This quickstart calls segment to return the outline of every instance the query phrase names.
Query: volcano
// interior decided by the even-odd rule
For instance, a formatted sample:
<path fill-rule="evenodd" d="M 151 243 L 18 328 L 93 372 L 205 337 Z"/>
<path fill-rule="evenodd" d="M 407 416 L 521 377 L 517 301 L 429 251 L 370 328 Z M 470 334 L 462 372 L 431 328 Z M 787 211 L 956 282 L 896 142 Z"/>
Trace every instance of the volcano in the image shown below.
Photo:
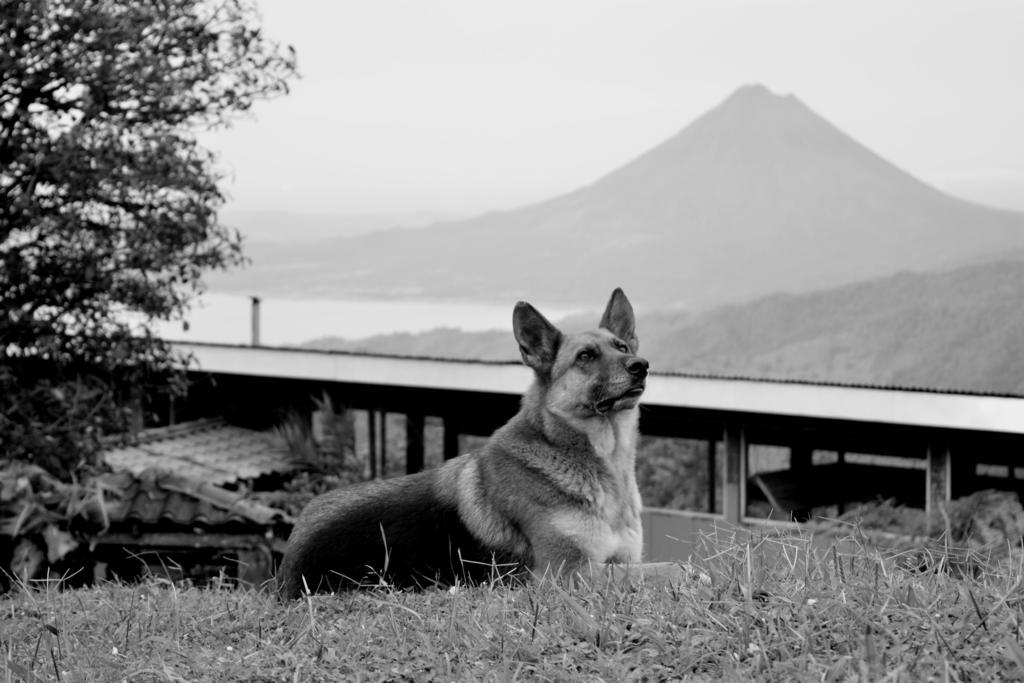
<path fill-rule="evenodd" d="M 624 166 L 576 191 L 523 208 L 415 230 L 387 230 L 321 244 L 295 264 L 274 264 L 272 287 L 332 296 L 421 297 L 507 302 L 519 299 L 588 305 L 603 299 L 614 286 L 621 286 L 645 308 L 668 307 L 700 309 L 777 292 L 806 292 L 898 273 L 933 271 L 1024 254 L 1024 214 L 988 208 L 949 196 L 911 176 L 848 136 L 792 95 L 776 95 L 761 85 L 744 86 L 673 137 Z"/>

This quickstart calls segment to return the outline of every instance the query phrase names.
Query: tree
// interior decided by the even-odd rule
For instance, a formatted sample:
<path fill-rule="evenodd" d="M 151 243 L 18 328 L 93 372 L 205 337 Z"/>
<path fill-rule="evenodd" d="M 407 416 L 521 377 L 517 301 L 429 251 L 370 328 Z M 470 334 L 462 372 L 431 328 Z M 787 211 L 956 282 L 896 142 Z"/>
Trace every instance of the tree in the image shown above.
<path fill-rule="evenodd" d="M 28 459 L 66 476 L 91 458 L 104 431 L 124 429 L 132 412 L 131 396 L 150 386 L 171 386 L 182 360 L 150 331 L 154 321 L 179 319 L 202 287 L 202 272 L 241 263 L 241 235 L 217 222 L 217 212 L 224 200 L 214 156 L 196 142 L 196 130 L 226 126 L 258 100 L 287 93 L 287 81 L 296 74 L 294 51 L 263 36 L 255 9 L 244 0 L 0 0 L 0 456 Z"/>

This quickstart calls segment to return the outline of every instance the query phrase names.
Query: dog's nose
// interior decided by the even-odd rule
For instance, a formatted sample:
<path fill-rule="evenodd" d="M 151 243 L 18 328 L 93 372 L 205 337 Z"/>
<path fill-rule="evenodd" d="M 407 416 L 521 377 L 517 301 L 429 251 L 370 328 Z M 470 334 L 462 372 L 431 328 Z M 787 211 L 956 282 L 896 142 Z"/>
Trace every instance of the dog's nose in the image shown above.
<path fill-rule="evenodd" d="M 627 362 L 626 367 L 627 371 L 632 375 L 638 378 L 643 378 L 648 374 L 649 364 L 647 360 L 639 357 L 636 357 Z"/>

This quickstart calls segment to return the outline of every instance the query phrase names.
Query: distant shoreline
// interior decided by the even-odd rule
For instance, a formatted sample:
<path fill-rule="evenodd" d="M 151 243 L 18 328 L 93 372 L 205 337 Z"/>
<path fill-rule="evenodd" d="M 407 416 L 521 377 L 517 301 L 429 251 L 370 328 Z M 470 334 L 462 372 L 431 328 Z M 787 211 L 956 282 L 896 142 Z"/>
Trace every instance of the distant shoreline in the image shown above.
<path fill-rule="evenodd" d="M 499 304 L 478 302 L 435 301 L 423 299 L 403 299 L 357 298 L 335 299 L 307 296 L 290 297 L 274 294 L 260 297 L 260 343 L 272 345 L 296 345 L 327 337 L 336 337 L 348 340 L 404 332 L 415 333 L 442 328 L 459 329 L 466 331 L 510 330 L 514 300 Z M 247 343 L 251 342 L 252 308 L 250 295 L 207 290 L 188 316 L 188 330 L 179 322 L 156 325 L 157 334 L 165 338 L 183 341 L 229 343 Z M 555 320 L 577 313 L 584 309 L 561 306 L 541 306 Z"/>

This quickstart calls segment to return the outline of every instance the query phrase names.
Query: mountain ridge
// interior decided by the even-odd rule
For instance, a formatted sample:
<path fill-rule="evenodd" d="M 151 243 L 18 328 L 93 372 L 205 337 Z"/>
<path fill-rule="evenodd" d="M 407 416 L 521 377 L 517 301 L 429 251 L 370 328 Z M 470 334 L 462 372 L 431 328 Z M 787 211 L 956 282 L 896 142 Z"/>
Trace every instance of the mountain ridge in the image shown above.
<path fill-rule="evenodd" d="M 629 293 L 639 313 L 640 352 L 651 361 L 653 370 L 688 374 L 966 392 L 1024 396 L 1024 325 L 1021 302 L 1024 291 L 1024 261 L 999 261 L 935 273 L 903 273 L 806 294 L 775 293 L 749 302 L 724 306 L 700 313 L 650 311 Z M 383 335 L 356 340 L 321 339 L 308 342 L 304 347 L 433 357 L 515 361 L 519 354 L 509 329 L 471 333 L 442 328 L 423 333 Z M 580 329 L 593 325 L 596 313 L 557 322 L 564 329 Z"/>
<path fill-rule="evenodd" d="M 780 291 L 805 292 L 909 270 L 919 272 L 948 268 L 1024 250 L 1024 213 L 987 208 L 945 194 L 896 167 L 834 126 L 793 95 L 777 96 L 762 86 L 744 86 L 666 141 L 581 188 L 525 207 L 437 224 L 421 230 L 387 230 L 319 244 L 287 268 L 264 268 L 271 289 L 287 285 L 315 296 L 395 297 L 506 300 L 545 298 L 581 304 L 617 284 L 658 306 L 700 309 Z M 259 286 L 258 278 L 242 277 L 235 288 Z"/>

